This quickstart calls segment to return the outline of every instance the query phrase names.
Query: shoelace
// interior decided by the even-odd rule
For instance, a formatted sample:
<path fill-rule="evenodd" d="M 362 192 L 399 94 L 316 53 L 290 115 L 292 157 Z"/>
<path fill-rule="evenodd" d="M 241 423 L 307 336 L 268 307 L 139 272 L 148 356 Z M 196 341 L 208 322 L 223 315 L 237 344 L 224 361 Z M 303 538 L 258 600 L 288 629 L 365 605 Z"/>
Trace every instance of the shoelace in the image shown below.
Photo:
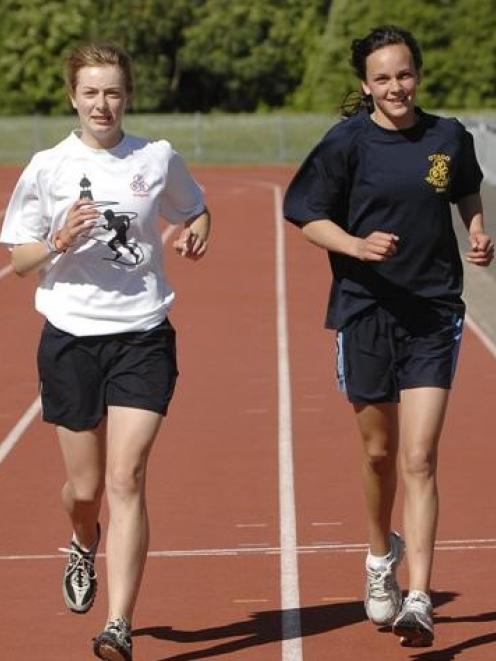
<path fill-rule="evenodd" d="M 96 578 L 93 559 L 91 552 L 85 553 L 74 547 L 68 548 L 62 548 L 57 549 L 69 556 L 69 561 L 66 570 L 66 575 L 75 575 L 76 585 L 81 588 L 87 587 L 90 580 Z"/>
<path fill-rule="evenodd" d="M 429 611 L 432 609 L 431 603 L 424 596 L 420 594 L 413 593 L 408 595 L 404 603 L 404 607 L 414 611 L 421 614 L 425 613 L 426 609 Z"/>
<path fill-rule="evenodd" d="M 106 627 L 106 631 L 113 633 L 118 640 L 119 644 L 129 647 L 131 646 L 131 634 L 130 627 L 126 619 L 122 618 L 118 618 L 109 622 Z"/>
<path fill-rule="evenodd" d="M 385 569 L 377 570 L 370 568 L 366 569 L 370 580 L 369 585 L 369 594 L 376 599 L 379 598 L 387 597 L 387 590 L 391 589 L 392 574 L 390 567 L 386 567 Z"/>

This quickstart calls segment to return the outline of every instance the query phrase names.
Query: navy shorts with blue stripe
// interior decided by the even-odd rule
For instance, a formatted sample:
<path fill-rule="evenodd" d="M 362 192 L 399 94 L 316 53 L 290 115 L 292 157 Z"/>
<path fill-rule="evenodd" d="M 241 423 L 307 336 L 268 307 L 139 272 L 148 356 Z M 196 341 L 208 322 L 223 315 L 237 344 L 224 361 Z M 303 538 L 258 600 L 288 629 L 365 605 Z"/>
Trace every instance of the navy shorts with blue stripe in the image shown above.
<path fill-rule="evenodd" d="M 422 387 L 450 388 L 454 377 L 463 328 L 463 313 L 445 309 L 428 315 L 421 309 L 418 314 L 411 310 L 406 318 L 402 318 L 381 307 L 374 306 L 357 317 L 337 332 L 336 372 L 339 389 L 346 394 L 350 402 L 357 404 L 399 402 L 401 390 Z"/>

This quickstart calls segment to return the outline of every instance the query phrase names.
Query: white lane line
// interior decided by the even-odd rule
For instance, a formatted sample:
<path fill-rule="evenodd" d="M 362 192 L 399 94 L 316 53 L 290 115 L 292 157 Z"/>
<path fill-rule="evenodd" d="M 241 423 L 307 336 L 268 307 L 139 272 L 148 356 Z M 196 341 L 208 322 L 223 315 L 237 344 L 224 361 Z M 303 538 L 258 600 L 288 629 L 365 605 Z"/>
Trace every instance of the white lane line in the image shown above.
<path fill-rule="evenodd" d="M 302 650 L 298 564 L 294 476 L 291 403 L 291 385 L 290 376 L 286 279 L 284 220 L 282 210 L 282 188 L 274 183 L 275 249 L 277 321 L 278 387 L 278 423 L 279 487 L 280 542 L 281 554 L 280 560 L 282 627 L 282 661 L 303 661 Z"/>
<path fill-rule="evenodd" d="M 165 245 L 173 234 L 178 231 L 179 227 L 183 227 L 176 225 L 171 224 L 162 232 L 161 237 L 162 244 Z"/>
<path fill-rule="evenodd" d="M 40 397 L 37 397 L 8 434 L 0 444 L 0 465 L 14 447 L 24 432 L 41 410 L 41 404 Z"/>
<path fill-rule="evenodd" d="M 11 265 L 10 264 L 0 269 L 0 279 L 1 279 L 12 273 L 13 273 L 13 269 Z M 3 219 L 6 209 L 6 207 L 0 209 L 0 220 L 4 220 Z"/>
<path fill-rule="evenodd" d="M 0 269 L 0 279 L 1 279 L 12 273 L 13 273 L 13 269 L 11 265 L 10 264 Z"/>
<path fill-rule="evenodd" d="M 479 340 L 492 355 L 496 359 L 496 345 L 469 315 L 465 315 L 465 322 L 470 330 L 474 333 Z"/>
<path fill-rule="evenodd" d="M 249 549 L 236 547 L 237 548 L 214 548 L 148 551 L 148 557 L 155 558 L 219 556 L 245 556 L 278 554 L 284 551 L 279 547 Z M 496 549 L 496 538 L 481 539 L 438 540 L 435 545 L 436 551 L 467 551 Z M 315 552 L 343 554 L 350 553 L 365 553 L 368 548 L 368 543 L 350 543 L 336 544 L 322 544 L 319 548 L 308 546 L 300 546 L 295 549 L 297 553 L 302 554 L 309 552 Z M 60 554 L 11 554 L 9 555 L 0 555 L 0 561 L 46 560 L 63 559 L 67 556 Z M 97 557 L 105 558 L 105 553 L 98 553 Z"/>

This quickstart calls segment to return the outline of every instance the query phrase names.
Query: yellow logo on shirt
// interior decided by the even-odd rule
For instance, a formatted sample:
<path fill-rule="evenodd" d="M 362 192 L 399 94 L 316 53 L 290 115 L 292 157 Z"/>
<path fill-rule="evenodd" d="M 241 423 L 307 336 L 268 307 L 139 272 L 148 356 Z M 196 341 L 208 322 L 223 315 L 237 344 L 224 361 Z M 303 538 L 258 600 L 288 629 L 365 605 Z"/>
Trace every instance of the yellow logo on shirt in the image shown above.
<path fill-rule="evenodd" d="M 432 164 L 429 170 L 428 176 L 425 179 L 428 183 L 435 187 L 436 191 L 441 193 L 446 191 L 448 187 L 450 179 L 449 163 L 451 159 L 450 155 L 442 154 L 433 154 L 428 157 Z"/>

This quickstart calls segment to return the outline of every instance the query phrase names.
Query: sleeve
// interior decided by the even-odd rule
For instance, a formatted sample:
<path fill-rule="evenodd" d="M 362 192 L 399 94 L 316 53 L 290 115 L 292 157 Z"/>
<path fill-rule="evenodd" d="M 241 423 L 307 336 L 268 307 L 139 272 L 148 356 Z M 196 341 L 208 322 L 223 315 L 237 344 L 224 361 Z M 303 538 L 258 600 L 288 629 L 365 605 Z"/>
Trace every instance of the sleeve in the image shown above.
<path fill-rule="evenodd" d="M 205 208 L 205 203 L 202 189 L 189 172 L 181 156 L 173 150 L 168 165 L 167 179 L 161 202 L 161 214 L 170 222 L 174 224 L 180 224 L 201 213 Z"/>
<path fill-rule="evenodd" d="M 457 203 L 460 199 L 469 195 L 480 191 L 480 187 L 483 177 L 483 175 L 476 156 L 473 137 L 471 133 L 465 129 L 461 123 L 457 122 L 460 134 L 460 147 L 457 156 L 457 161 L 450 188 L 450 202 Z"/>
<path fill-rule="evenodd" d="M 340 223 L 344 222 L 347 214 L 347 196 L 348 184 L 347 163 L 345 155 L 333 139 L 329 141 L 325 139 L 317 145 L 305 160 L 290 183 L 285 195 L 283 209 L 284 217 L 289 221 L 297 225 L 303 225 L 313 220 L 322 219 L 328 219 Z"/>
<path fill-rule="evenodd" d="M 32 160 L 21 175 L 13 192 L 6 210 L 0 237 L 0 243 L 11 247 L 15 245 L 44 240 L 49 233 L 49 219 L 43 207 L 44 207 L 38 184 L 38 169 Z"/>

